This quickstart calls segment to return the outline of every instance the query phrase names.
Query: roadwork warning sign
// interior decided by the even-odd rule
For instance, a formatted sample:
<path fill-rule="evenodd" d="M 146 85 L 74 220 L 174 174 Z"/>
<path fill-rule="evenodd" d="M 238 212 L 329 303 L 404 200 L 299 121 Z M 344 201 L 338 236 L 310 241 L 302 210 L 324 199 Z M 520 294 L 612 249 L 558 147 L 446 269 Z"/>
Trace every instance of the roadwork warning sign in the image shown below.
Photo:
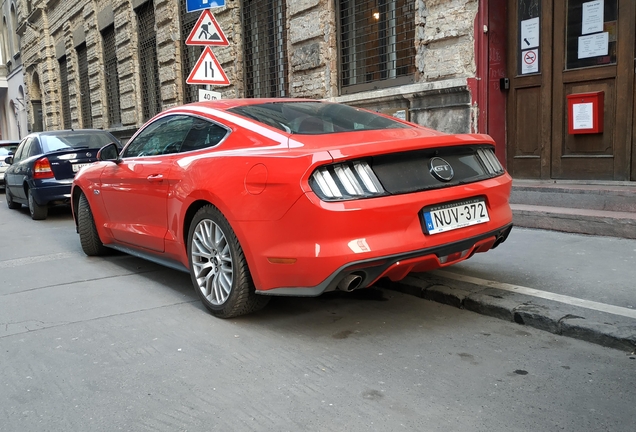
<path fill-rule="evenodd" d="M 229 85 L 230 83 L 226 75 L 212 51 L 210 47 L 206 46 L 186 81 L 189 84 Z"/>
<path fill-rule="evenodd" d="M 210 10 L 204 10 L 186 40 L 186 45 L 193 45 L 228 46 L 229 43 L 225 35 Z"/>

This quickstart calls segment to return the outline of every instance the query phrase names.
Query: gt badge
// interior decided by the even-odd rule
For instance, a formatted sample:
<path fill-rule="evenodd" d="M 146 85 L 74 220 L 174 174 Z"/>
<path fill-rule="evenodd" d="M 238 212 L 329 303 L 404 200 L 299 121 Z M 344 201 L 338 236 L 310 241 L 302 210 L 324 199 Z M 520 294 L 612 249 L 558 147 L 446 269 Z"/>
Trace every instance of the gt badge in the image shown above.
<path fill-rule="evenodd" d="M 430 160 L 429 165 L 430 173 L 436 178 L 441 181 L 447 182 L 453 179 L 454 173 L 453 169 L 449 163 L 445 160 L 439 157 L 435 157 Z"/>

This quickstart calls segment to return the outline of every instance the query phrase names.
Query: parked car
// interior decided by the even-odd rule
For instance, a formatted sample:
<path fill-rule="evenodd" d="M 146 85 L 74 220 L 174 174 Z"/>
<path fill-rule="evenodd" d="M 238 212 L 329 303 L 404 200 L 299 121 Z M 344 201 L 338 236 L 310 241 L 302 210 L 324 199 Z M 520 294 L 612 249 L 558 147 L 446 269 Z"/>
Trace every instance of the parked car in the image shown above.
<path fill-rule="evenodd" d="M 94 129 L 68 130 L 31 133 L 21 141 L 14 155 L 2 159 L 8 166 L 3 174 L 7 206 L 11 209 L 18 209 L 24 204 L 28 206 L 32 219 L 37 220 L 46 219 L 50 206 L 70 204 L 70 194 L 73 177 L 83 167 L 95 162 L 98 149 L 112 142 L 118 149 L 122 145 L 113 135 L 106 131 Z"/>
<path fill-rule="evenodd" d="M 4 189 L 5 185 L 4 180 L 4 173 L 9 165 L 5 161 L 6 158 L 14 153 L 18 146 L 20 142 L 18 141 L 4 140 L 0 140 L 0 189 Z"/>
<path fill-rule="evenodd" d="M 513 224 L 509 200 L 512 180 L 495 157 L 493 140 L 487 135 L 449 135 L 380 114 L 340 104 L 296 99 L 243 99 L 196 103 L 169 109 L 147 122 L 119 153 L 115 144 L 104 146 L 97 155 L 99 162 L 80 171 L 73 181 L 72 207 L 81 245 L 87 255 L 100 255 L 113 248 L 188 272 L 204 305 L 216 316 L 228 318 L 263 308 L 271 295 L 315 296 L 338 289 L 348 291 L 370 286 L 383 276 L 398 281 L 412 271 L 425 271 L 447 266 L 498 246 L 507 238 Z"/>

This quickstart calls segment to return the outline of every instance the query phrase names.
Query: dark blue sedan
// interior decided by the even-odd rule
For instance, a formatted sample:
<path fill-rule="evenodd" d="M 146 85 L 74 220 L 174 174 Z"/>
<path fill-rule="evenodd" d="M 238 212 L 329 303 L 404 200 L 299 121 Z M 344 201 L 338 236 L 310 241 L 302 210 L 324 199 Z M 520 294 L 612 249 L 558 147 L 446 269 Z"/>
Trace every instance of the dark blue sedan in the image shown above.
<path fill-rule="evenodd" d="M 95 161 L 98 150 L 105 145 L 114 142 L 121 148 L 120 142 L 109 132 L 95 129 L 81 129 L 77 130 L 49 131 L 32 133 L 22 140 L 14 155 L 6 158 L 4 162 L 9 165 L 4 173 L 4 181 L 6 189 L 6 201 L 9 209 L 19 209 L 23 204 L 28 206 L 33 220 L 45 219 L 51 206 L 70 204 L 71 185 L 75 174 L 83 167 Z"/>

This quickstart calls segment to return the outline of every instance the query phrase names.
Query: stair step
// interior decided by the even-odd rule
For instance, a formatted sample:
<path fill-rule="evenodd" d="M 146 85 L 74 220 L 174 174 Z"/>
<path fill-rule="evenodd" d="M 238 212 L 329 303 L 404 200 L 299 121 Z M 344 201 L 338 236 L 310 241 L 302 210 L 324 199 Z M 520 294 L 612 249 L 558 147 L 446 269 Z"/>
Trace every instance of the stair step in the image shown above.
<path fill-rule="evenodd" d="M 539 205 L 517 204 L 510 204 L 513 211 L 513 222 L 516 226 L 552 230 L 575 233 L 636 239 L 636 212 L 612 211 Z"/>
<path fill-rule="evenodd" d="M 625 212 L 636 212 L 636 185 L 632 182 L 617 182 L 609 184 L 577 184 L 515 180 L 513 186 L 510 202 L 514 204 L 522 204 L 540 206 L 551 206 L 565 208 L 577 208 L 606 211 Z"/>

